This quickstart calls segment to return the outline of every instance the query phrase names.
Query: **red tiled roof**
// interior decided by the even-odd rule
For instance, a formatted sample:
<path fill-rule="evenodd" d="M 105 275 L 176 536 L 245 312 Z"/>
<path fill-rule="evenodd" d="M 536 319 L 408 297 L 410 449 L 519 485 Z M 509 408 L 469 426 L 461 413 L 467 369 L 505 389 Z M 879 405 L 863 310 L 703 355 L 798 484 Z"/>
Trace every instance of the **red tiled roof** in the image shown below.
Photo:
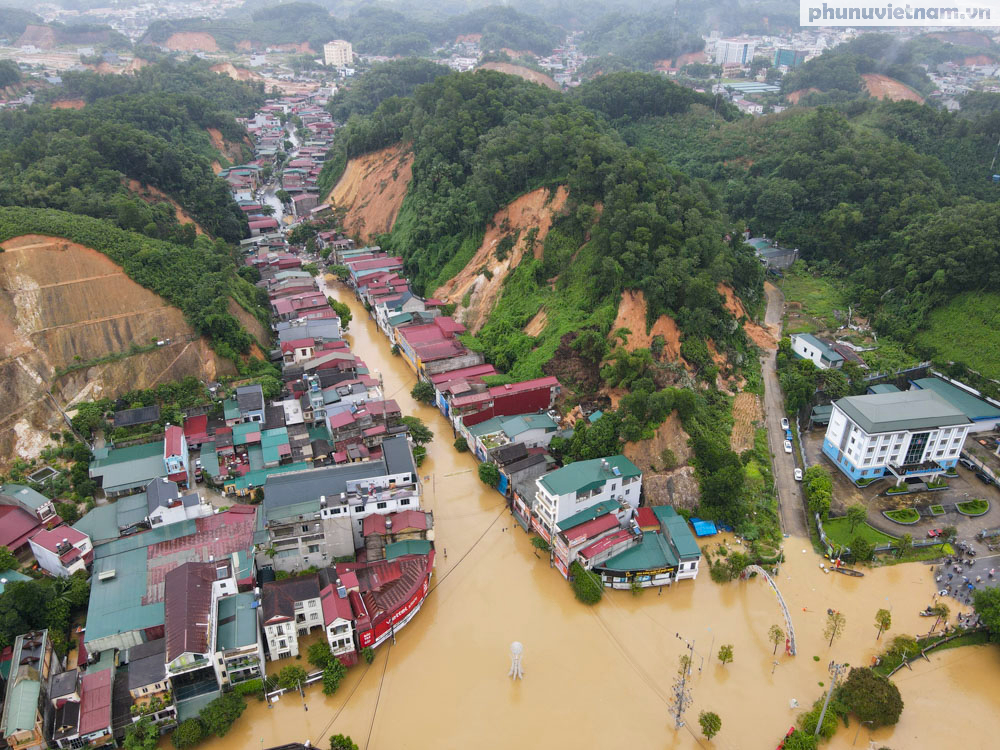
<path fill-rule="evenodd" d="M 630 538 L 632 534 L 627 530 L 623 529 L 618 532 L 614 533 L 595 542 L 580 550 L 580 556 L 589 559 L 617 544 Z"/>
<path fill-rule="evenodd" d="M 560 530 L 570 547 L 578 544 L 587 539 L 590 539 L 619 525 L 617 517 L 612 513 L 609 512 L 604 515 L 590 520 L 568 529 Z"/>
<path fill-rule="evenodd" d="M 58 545 L 64 538 L 71 544 L 78 544 L 88 539 L 87 535 L 72 527 L 63 525 L 56 527 L 50 530 L 41 530 L 30 538 L 34 543 L 54 553 L 58 553 Z"/>
<path fill-rule="evenodd" d="M 386 269 L 401 268 L 403 263 L 402 258 L 397 256 L 391 257 L 386 257 L 360 261 L 352 261 L 347 263 L 348 267 L 357 274 L 361 271 L 372 269 Z"/>
<path fill-rule="evenodd" d="M 78 730 L 81 735 L 94 733 L 111 727 L 111 702 L 112 693 L 111 684 L 112 670 L 108 668 L 96 673 L 89 673 L 83 676 L 81 683 L 81 695 L 80 714 Z"/>
<path fill-rule="evenodd" d="M 314 338 L 301 338 L 280 343 L 282 352 L 288 352 L 298 348 L 307 348 L 312 347 L 316 344 Z"/>
<path fill-rule="evenodd" d="M 464 354 L 467 350 L 464 345 L 455 340 L 447 339 L 449 340 L 436 341 L 431 343 L 415 345 L 413 348 L 419 358 L 424 362 L 428 362 L 446 359 Z"/>
<path fill-rule="evenodd" d="M 491 400 L 491 394 L 487 391 L 484 392 L 472 394 L 465 396 L 458 396 L 452 399 L 452 403 L 453 407 L 458 408 L 484 402 Z"/>
<path fill-rule="evenodd" d="M 363 435 L 367 437 L 372 437 L 387 432 L 385 424 L 381 424 L 367 429 L 363 431 Z"/>
<path fill-rule="evenodd" d="M 329 427 L 332 429 L 348 426 L 354 422 L 354 415 L 349 411 L 345 411 L 332 415 L 329 419 Z"/>
<path fill-rule="evenodd" d="M 659 522 L 652 508 L 648 507 L 642 507 L 637 509 L 636 514 L 636 520 L 641 530 L 652 530 L 657 531 L 661 528 Z"/>
<path fill-rule="evenodd" d="M 186 418 L 184 422 L 184 435 L 190 437 L 201 437 L 207 435 L 207 415 L 200 415 Z"/>
<path fill-rule="evenodd" d="M 165 429 L 164 452 L 164 457 L 179 456 L 182 454 L 182 448 L 183 432 L 182 428 L 175 425 L 170 425 Z"/>
<path fill-rule="evenodd" d="M 353 611 L 350 604 L 349 598 L 340 598 L 337 594 L 336 588 L 333 584 L 329 584 L 321 590 L 320 594 L 325 625 L 329 625 L 338 619 L 353 620 Z"/>
<path fill-rule="evenodd" d="M 463 333 L 466 331 L 466 327 L 449 316 L 442 316 L 434 319 L 434 323 L 444 334 L 453 333 Z"/>
<path fill-rule="evenodd" d="M 362 591 L 362 599 L 372 620 L 378 620 L 385 615 L 390 615 L 410 598 L 422 585 L 430 571 L 433 555 L 413 555 L 399 558 L 391 563 L 382 561 L 371 563 L 365 568 L 358 570 Z M 366 577 L 370 586 L 366 589 Z"/>
<path fill-rule="evenodd" d="M 278 222 L 272 218 L 268 218 L 266 219 L 255 220 L 249 222 L 249 227 L 252 229 L 268 228 L 269 227 L 278 228 Z"/>
<path fill-rule="evenodd" d="M 165 577 L 164 609 L 165 613 L 166 660 L 170 662 L 185 653 L 207 653 L 209 645 L 208 625 L 211 620 L 212 584 L 217 578 L 215 562 L 186 562 L 170 570 Z"/>
<path fill-rule="evenodd" d="M 493 365 L 489 364 L 482 364 L 458 369 L 436 374 L 430 376 L 430 380 L 435 386 L 450 381 L 464 378 L 468 379 L 497 374 Z"/>
<path fill-rule="evenodd" d="M 4 546 L 13 551 L 20 549 L 38 530 L 43 528 L 37 517 L 17 506 L 0 505 L 0 546 Z"/>
<path fill-rule="evenodd" d="M 409 530 L 428 530 L 427 512 L 416 510 L 407 510 L 384 515 L 378 514 L 371 514 L 363 519 L 362 536 L 375 535 L 384 535 L 388 533 L 398 533 Z M 391 528 L 387 528 L 386 521 L 391 521 Z"/>

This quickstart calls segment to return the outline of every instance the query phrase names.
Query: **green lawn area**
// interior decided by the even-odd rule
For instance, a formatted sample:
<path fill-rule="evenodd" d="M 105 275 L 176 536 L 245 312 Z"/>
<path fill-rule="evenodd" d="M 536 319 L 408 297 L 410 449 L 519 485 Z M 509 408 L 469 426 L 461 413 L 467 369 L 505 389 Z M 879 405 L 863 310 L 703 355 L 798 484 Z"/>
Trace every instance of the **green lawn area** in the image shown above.
<path fill-rule="evenodd" d="M 989 508 L 989 502 L 982 499 L 974 499 L 969 501 L 957 503 L 957 509 L 962 513 L 972 515 L 979 515 L 985 513 Z"/>
<path fill-rule="evenodd" d="M 847 309 L 842 290 L 836 282 L 828 278 L 810 274 L 802 262 L 797 262 L 785 272 L 784 277 L 779 283 L 787 302 L 799 302 L 802 306 L 801 312 L 803 319 L 789 320 L 789 326 L 785 329 L 786 334 L 806 332 L 810 333 L 827 328 L 835 328 L 838 324 L 833 315 L 833 309 Z"/>
<path fill-rule="evenodd" d="M 931 505 L 930 509 L 933 515 L 944 515 L 944 509 L 942 505 Z"/>
<path fill-rule="evenodd" d="M 824 530 L 829 540 L 835 544 L 848 547 L 855 537 L 861 537 L 874 545 L 889 544 L 895 542 L 896 538 L 886 534 L 865 523 L 856 525 L 852 533 L 849 521 L 845 518 L 831 519 L 823 523 Z"/>
<path fill-rule="evenodd" d="M 908 524 L 917 522 L 920 517 L 918 512 L 909 508 L 888 511 L 884 514 L 892 520 L 900 523 L 904 523 Z"/>
<path fill-rule="evenodd" d="M 915 342 L 933 351 L 941 358 L 964 363 L 989 378 L 1000 378 L 1000 293 L 971 292 L 956 296 L 947 304 L 932 311 L 928 317 L 928 327 L 917 335 Z"/>

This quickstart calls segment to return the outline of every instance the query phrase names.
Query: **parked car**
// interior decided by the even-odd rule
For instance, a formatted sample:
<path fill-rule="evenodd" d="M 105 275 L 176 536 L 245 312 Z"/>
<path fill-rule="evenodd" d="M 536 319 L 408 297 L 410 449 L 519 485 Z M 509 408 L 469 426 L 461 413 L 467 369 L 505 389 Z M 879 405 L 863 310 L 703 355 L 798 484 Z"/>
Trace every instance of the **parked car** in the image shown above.
<path fill-rule="evenodd" d="M 792 453 L 792 445 L 791 441 L 787 440 L 785 440 L 783 445 L 785 453 L 790 454 Z"/>
<path fill-rule="evenodd" d="M 927 536 L 930 538 L 935 538 L 939 537 L 943 535 L 943 529 L 932 529 L 927 532 Z"/>
<path fill-rule="evenodd" d="M 971 470 L 975 470 L 976 466 L 971 460 L 963 457 L 959 459 L 959 464 Z"/>
<path fill-rule="evenodd" d="M 976 472 L 975 476 L 981 481 L 985 484 L 992 485 L 994 482 L 992 478 L 986 474 L 982 472 Z"/>
<path fill-rule="evenodd" d="M 782 418 L 781 421 L 781 425 L 782 429 L 787 431 L 790 427 L 788 418 Z"/>
<path fill-rule="evenodd" d="M 803 481 L 803 472 L 801 468 L 794 468 L 794 477 L 795 481 Z"/>
<path fill-rule="evenodd" d="M 785 439 L 789 441 L 793 440 L 792 439 L 792 434 L 790 430 L 786 430 L 785 433 Z"/>

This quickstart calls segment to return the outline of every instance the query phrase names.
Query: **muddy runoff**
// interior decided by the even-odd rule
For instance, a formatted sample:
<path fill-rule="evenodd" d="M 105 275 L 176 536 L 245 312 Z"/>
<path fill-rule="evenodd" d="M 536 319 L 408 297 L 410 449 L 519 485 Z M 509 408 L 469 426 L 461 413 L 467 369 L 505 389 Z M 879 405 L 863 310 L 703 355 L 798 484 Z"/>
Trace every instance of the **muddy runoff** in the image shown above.
<path fill-rule="evenodd" d="M 894 619 L 889 635 L 926 632 L 932 622 L 916 613 L 929 604 L 933 590 L 930 568 L 918 563 L 875 569 L 859 579 L 823 572 L 807 540 L 786 539 L 787 559 L 776 579 L 791 612 L 798 642 L 798 656 L 774 655 L 766 631 L 783 621 L 775 596 L 761 579 L 717 585 L 704 569 L 698 578 L 658 592 L 609 591 L 593 609 L 577 603 L 569 586 L 509 515 L 502 497 L 479 482 L 473 457 L 454 451 L 452 430 L 438 410 L 413 403 L 409 393 L 415 378 L 351 295 L 334 283 L 329 293 L 350 305 L 354 316 L 348 337 L 354 351 L 383 376 L 387 395 L 398 400 L 404 413 L 421 417 L 436 433 L 420 475 L 426 476 L 424 506 L 435 513 L 438 555 L 432 591 L 419 614 L 390 643 L 378 648 L 373 664 L 353 667 L 335 695 L 325 698 L 318 685 L 286 695 L 270 709 L 254 699 L 226 736 L 199 745 L 205 750 L 246 750 L 308 740 L 325 749 L 331 733 L 349 734 L 361 748 L 505 748 L 516 747 L 773 748 L 801 710 L 789 708 L 794 698 L 804 709 L 821 695 L 831 659 L 866 665 L 879 648 L 874 618 L 877 608 L 890 608 Z M 1000 659 L 992 646 L 946 651 L 899 674 L 898 683 L 907 705 L 897 728 L 876 732 L 875 738 L 898 749 L 931 746 L 933 739 L 967 738 L 964 747 L 985 747 L 986 726 L 1000 709 Z M 680 657 L 687 650 L 682 638 L 693 642 L 692 700 L 683 729 L 675 730 L 668 702 Z M 843 636 L 830 647 L 823 635 L 828 607 L 844 612 L 848 622 Z M 701 710 L 717 711 L 724 726 L 711 744 L 702 738 L 696 717 Z M 523 682 L 508 678 L 510 642 L 524 643 Z M 849 747 L 857 726 L 841 727 L 830 748 Z M 723 667 L 714 655 L 722 644 L 733 644 L 734 661 Z M 867 747 L 868 729 L 863 727 L 857 746 Z"/>

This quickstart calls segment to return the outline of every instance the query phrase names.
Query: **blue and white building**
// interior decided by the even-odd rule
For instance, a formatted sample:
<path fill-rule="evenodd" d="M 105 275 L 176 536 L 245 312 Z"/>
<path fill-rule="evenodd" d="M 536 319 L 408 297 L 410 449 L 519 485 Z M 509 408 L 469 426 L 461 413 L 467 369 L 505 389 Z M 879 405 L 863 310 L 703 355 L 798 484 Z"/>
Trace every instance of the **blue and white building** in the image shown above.
<path fill-rule="evenodd" d="M 896 486 L 906 479 L 929 481 L 956 464 L 972 422 L 963 412 L 930 390 L 912 390 L 903 392 L 875 394 L 842 398 L 834 403 L 823 445 L 823 452 L 845 474 L 855 482 L 890 476 L 896 479 Z"/>

